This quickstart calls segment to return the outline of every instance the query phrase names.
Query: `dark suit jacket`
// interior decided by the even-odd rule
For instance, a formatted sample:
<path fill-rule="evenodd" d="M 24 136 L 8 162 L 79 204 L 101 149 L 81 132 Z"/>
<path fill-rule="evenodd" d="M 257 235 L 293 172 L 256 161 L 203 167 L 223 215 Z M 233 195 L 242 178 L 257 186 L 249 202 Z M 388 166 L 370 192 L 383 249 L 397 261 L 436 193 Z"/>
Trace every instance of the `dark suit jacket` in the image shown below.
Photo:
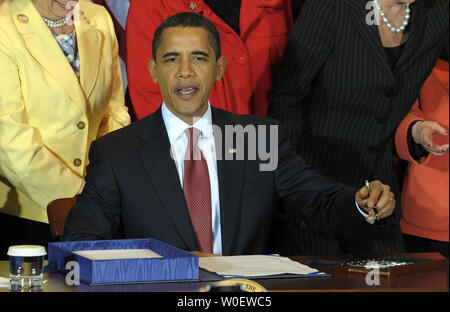
<path fill-rule="evenodd" d="M 366 8 L 368 0 L 306 0 L 301 12 L 290 35 L 280 72 L 276 79 L 270 98 L 269 116 L 278 119 L 285 130 L 288 138 L 300 155 L 320 173 L 336 181 L 355 187 L 361 185 L 364 178 L 380 180 L 389 185 L 394 193 L 399 207 L 401 195 L 399 177 L 394 167 L 393 157 L 395 156 L 394 135 L 397 126 L 409 111 L 418 95 L 422 85 L 434 66 L 440 54 L 448 57 L 448 11 L 441 0 L 418 0 L 411 6 L 411 19 L 408 27 L 409 37 L 395 66 L 391 69 L 383 47 L 377 26 L 366 23 L 374 18 Z M 399 224 L 402 210 L 396 209 L 390 226 L 382 228 L 371 236 L 364 236 L 362 241 L 355 246 L 346 246 L 344 252 L 380 254 L 404 251 Z M 321 250 L 313 250 L 312 253 L 327 253 L 327 246 Z M 299 219 L 288 216 L 289 220 L 299 223 Z M 317 246 L 317 239 L 313 237 L 312 242 Z M 308 241 L 301 245 L 311 245 Z"/>
<path fill-rule="evenodd" d="M 365 21 L 370 11 L 365 8 L 368 0 L 307 0 L 304 5 L 289 38 L 280 73 L 276 78 L 270 98 L 269 116 L 278 119 L 285 130 L 289 139 L 302 157 L 318 171 L 333 180 L 355 187 L 361 185 L 364 178 L 378 179 L 389 185 L 399 200 L 401 193 L 392 158 L 395 154 L 394 135 L 397 126 L 409 111 L 418 96 L 420 89 L 441 54 L 448 56 L 448 11 L 441 0 L 418 0 L 412 5 L 408 39 L 394 68 L 390 68 L 376 25 L 370 26 Z M 400 219 L 400 210 L 396 208 L 398 222 Z"/>
<path fill-rule="evenodd" d="M 90 151 L 90 163 L 87 169 L 86 186 L 76 205 L 72 208 L 65 225 L 63 240 L 81 240 L 150 237 L 187 250 L 198 250 L 196 241 L 175 164 L 170 155 L 170 145 L 160 109 L 156 113 L 93 142 Z M 218 168 L 223 255 L 265 253 L 270 236 L 272 218 L 277 211 L 279 200 L 285 200 L 286 206 L 302 213 L 312 228 L 327 234 L 347 237 L 372 228 L 356 210 L 354 198 L 356 190 L 336 184 L 317 174 L 292 150 L 280 131 L 278 139 L 278 168 L 274 171 L 259 171 L 259 165 L 263 161 L 256 159 L 230 160 L 218 156 Z M 276 121 L 263 117 L 238 115 L 212 108 L 213 123 L 224 131 L 225 125 L 276 125 Z M 217 151 L 228 151 L 215 135 Z M 246 139 L 245 147 L 249 146 Z"/>

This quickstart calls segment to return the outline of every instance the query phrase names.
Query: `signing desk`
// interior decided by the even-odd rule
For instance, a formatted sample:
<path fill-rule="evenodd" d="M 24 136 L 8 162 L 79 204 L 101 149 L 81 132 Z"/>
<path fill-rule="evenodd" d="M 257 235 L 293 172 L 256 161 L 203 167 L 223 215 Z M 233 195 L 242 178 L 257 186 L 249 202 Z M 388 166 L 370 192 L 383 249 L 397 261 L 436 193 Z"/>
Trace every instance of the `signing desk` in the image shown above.
<path fill-rule="evenodd" d="M 365 274 L 334 274 L 335 265 L 319 263 L 310 263 L 310 267 L 316 268 L 323 272 L 331 274 L 331 277 L 312 277 L 277 279 L 262 279 L 254 280 L 270 291 L 281 292 L 379 292 L 449 292 L 449 279 L 448 260 L 444 260 L 446 264 L 442 268 L 388 277 L 380 276 L 378 285 L 367 285 Z M 59 273 L 46 273 L 44 278 L 46 281 L 43 292 L 151 292 L 155 291 L 162 292 L 170 291 L 197 292 L 209 283 L 203 282 L 161 283 L 149 284 L 116 285 L 100 286 L 88 286 L 82 282 L 76 286 L 66 285 L 65 276 Z M 295 256 L 289 258 L 304 263 L 311 259 L 337 260 L 346 258 L 344 256 Z M 405 254 L 399 255 L 413 258 L 429 258 L 441 260 L 445 258 L 438 253 L 420 253 L 416 254 Z M 9 277 L 9 266 L 8 261 L 0 261 L 0 276 Z M 0 292 L 9 290 L 1 287 Z"/>

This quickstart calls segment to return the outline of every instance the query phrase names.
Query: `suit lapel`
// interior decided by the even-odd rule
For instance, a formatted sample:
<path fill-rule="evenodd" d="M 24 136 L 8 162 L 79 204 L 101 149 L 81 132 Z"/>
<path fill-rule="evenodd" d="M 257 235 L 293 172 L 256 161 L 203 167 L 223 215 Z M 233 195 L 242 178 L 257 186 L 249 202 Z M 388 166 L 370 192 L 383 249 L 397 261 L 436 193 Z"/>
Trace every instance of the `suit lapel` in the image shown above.
<path fill-rule="evenodd" d="M 80 13 L 79 23 L 75 23 L 77 38 L 77 42 L 80 59 L 80 80 L 82 88 L 87 99 L 90 95 L 91 94 L 96 82 L 99 70 L 100 48 L 100 35 L 96 27 L 95 21 L 91 19 L 81 10 Z"/>
<path fill-rule="evenodd" d="M 427 15 L 425 12 L 426 9 L 423 4 L 423 1 L 418 1 L 411 5 L 411 25 L 410 34 L 408 39 L 405 44 L 403 51 L 395 67 L 395 71 L 401 72 L 405 71 L 408 67 L 410 63 L 415 61 L 413 57 L 414 54 L 417 54 L 417 50 L 420 44 L 424 39 L 425 27 L 427 19 Z"/>
<path fill-rule="evenodd" d="M 85 115 L 86 112 L 85 101 L 77 78 L 70 65 L 65 58 L 57 42 L 33 5 L 30 1 L 9 1 L 13 19 L 18 30 L 22 34 L 26 48 L 30 53 L 42 67 L 46 71 L 60 84 L 62 88 Z M 23 19 L 18 19 L 20 15 Z"/>
<path fill-rule="evenodd" d="M 230 152 L 230 147 L 225 145 L 225 125 L 234 125 L 233 121 L 229 119 L 227 113 L 216 109 L 212 107 L 212 119 L 216 130 L 220 129 L 221 135 L 215 135 L 215 141 L 217 156 L 217 162 L 219 186 L 220 204 L 221 227 L 222 237 L 222 253 L 227 256 L 232 252 L 233 243 L 237 240 L 242 190 L 244 169 L 245 165 L 243 160 L 227 160 L 225 155 Z"/>
<path fill-rule="evenodd" d="M 143 144 L 139 152 L 139 154 L 148 176 L 159 198 L 161 203 L 165 208 L 179 235 L 190 250 L 198 250 L 197 244 L 182 190 L 175 164 L 170 155 L 170 144 L 162 117 L 160 108 L 157 112 L 149 117 L 147 125 L 140 134 L 143 140 Z"/>
<path fill-rule="evenodd" d="M 366 9 L 366 1 L 356 0 L 350 0 L 347 2 L 350 7 L 350 13 L 352 21 L 361 37 L 364 41 L 373 57 L 373 58 L 378 64 L 381 70 L 391 81 L 393 83 L 395 82 L 395 78 L 391 70 L 386 57 L 382 44 L 378 28 L 376 24 L 372 25 L 367 25 L 366 18 L 370 11 Z"/>

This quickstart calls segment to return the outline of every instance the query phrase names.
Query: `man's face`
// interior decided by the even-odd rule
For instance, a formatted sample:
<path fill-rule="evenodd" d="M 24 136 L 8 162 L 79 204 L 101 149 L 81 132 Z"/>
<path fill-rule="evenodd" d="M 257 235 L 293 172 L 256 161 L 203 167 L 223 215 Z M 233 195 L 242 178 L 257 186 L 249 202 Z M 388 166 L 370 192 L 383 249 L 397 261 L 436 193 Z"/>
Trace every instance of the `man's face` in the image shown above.
<path fill-rule="evenodd" d="M 161 43 L 156 52 L 155 60 L 149 60 L 148 67 L 152 78 L 155 83 L 159 83 L 160 89 L 165 103 L 170 110 L 181 119 L 189 124 L 193 124 L 193 118 L 202 116 L 207 111 L 209 94 L 215 82 L 221 79 L 225 70 L 226 65 L 225 58 L 221 57 L 216 62 L 216 56 L 214 51 L 209 42 L 208 32 L 205 29 L 197 27 L 173 27 L 164 29 L 161 35 Z"/>

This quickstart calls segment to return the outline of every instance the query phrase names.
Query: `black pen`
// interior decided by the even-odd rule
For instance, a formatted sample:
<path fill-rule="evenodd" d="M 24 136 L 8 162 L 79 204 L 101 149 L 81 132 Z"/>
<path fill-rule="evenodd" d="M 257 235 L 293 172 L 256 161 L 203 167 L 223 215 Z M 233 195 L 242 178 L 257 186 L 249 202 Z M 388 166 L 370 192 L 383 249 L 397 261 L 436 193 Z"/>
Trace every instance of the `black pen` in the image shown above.
<path fill-rule="evenodd" d="M 367 188 L 369 192 L 369 196 L 370 198 L 371 191 L 370 184 L 368 180 L 365 180 L 365 185 Z M 376 217 L 377 221 L 379 221 L 379 217 L 378 212 L 376 206 L 374 206 L 373 209 L 374 212 Z"/>

